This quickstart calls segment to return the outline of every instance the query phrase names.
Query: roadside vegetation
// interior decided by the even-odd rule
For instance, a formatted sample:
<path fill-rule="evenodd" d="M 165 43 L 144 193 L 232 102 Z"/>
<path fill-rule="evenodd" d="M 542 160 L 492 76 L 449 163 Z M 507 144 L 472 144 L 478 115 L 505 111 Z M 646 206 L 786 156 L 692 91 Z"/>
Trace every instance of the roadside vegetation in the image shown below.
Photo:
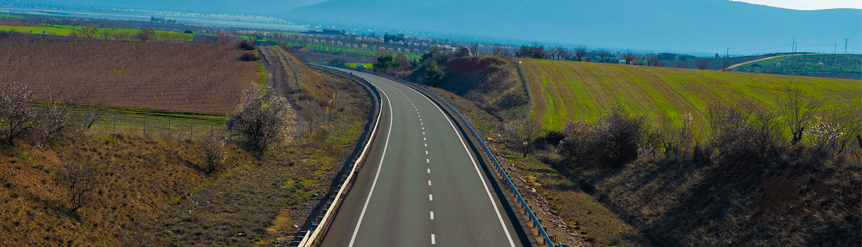
<path fill-rule="evenodd" d="M 332 178 L 362 132 L 370 105 L 365 90 L 349 80 L 316 72 L 299 63 L 291 64 L 303 73 L 303 87 L 330 89 L 304 96 L 305 104 L 270 90 L 258 91 L 259 63 L 238 61 L 241 54 L 254 54 L 236 43 L 216 44 L 180 44 L 160 42 L 123 42 L 90 40 L 86 38 L 26 37 L 22 33 L 0 37 L 2 63 L 5 70 L 0 82 L 0 186 L 0 246 L 120 245 L 218 245 L 289 244 L 321 197 L 327 192 Z M 225 113 L 271 120 L 257 122 L 237 121 L 237 117 L 225 119 Z M 297 132 L 298 119 L 326 119 L 305 125 Z M 319 108 L 293 107 L 313 104 Z M 118 117 L 116 128 L 113 122 L 114 114 Z M 41 63 L 32 59 L 42 57 Z"/>
<path fill-rule="evenodd" d="M 859 195 L 862 178 L 859 161 L 862 156 L 860 93 L 858 81 L 804 77 L 748 74 L 610 64 L 556 61 L 541 59 L 521 59 L 530 90 L 529 112 L 523 115 L 501 114 L 499 109 L 484 107 L 481 99 L 499 96 L 499 91 L 474 91 L 482 97 L 470 96 L 462 91 L 471 87 L 446 87 L 446 83 L 458 81 L 452 65 L 468 61 L 482 61 L 489 58 L 467 56 L 446 61 L 444 83 L 427 86 L 465 114 L 501 157 L 514 166 L 513 178 L 529 198 L 534 188 L 536 208 L 549 207 L 545 221 L 557 226 L 556 216 L 564 222 L 565 227 L 551 228 L 553 232 L 569 231 L 588 246 L 693 246 L 786 245 L 790 246 L 845 245 L 858 242 L 861 219 L 853 213 L 860 210 Z M 384 71 L 421 83 L 428 72 L 402 71 Z M 516 64 L 503 65 L 516 72 Z M 474 83 L 484 78 L 477 76 Z"/>

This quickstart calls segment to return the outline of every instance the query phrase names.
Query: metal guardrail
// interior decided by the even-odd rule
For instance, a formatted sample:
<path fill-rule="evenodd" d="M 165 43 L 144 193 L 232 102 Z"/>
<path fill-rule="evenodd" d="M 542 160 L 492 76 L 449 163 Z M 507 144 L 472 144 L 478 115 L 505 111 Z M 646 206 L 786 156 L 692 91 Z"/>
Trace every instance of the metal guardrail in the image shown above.
<path fill-rule="evenodd" d="M 459 116 L 462 121 L 467 124 L 467 127 L 476 139 L 480 142 L 482 146 L 493 161 L 496 167 L 525 210 L 530 217 L 534 225 L 543 238 L 545 243 L 551 246 L 558 247 L 562 247 L 561 243 L 551 241 L 551 237 L 547 233 L 541 225 L 541 223 L 530 208 L 529 204 L 525 201 L 508 175 L 497 160 L 485 142 L 475 130 L 470 122 L 457 110 L 440 96 L 414 83 L 387 75 L 365 70 L 360 70 L 344 66 L 338 66 L 328 65 L 330 66 L 343 68 L 372 74 L 380 76 L 418 88 L 420 88 L 429 94 L 432 95 L 438 99 Z"/>
<path fill-rule="evenodd" d="M 306 231 L 302 240 L 297 246 L 304 247 L 314 246 L 319 243 L 318 238 L 322 237 L 321 233 L 328 229 L 329 226 L 334 218 L 334 213 L 340 204 L 341 198 L 347 192 L 348 184 L 353 180 L 359 166 L 365 159 L 370 149 L 370 145 L 377 131 L 380 118 L 382 114 L 382 99 L 379 90 L 367 81 L 357 76 L 328 68 L 309 64 L 313 67 L 348 77 L 363 83 L 374 93 L 378 100 L 377 104 L 378 106 L 377 114 L 372 124 L 373 128 L 369 135 L 364 140 L 362 153 L 354 159 L 349 168 L 350 172 L 339 186 L 340 188 L 337 194 L 330 202 L 325 214 L 317 224 L 312 221 L 311 228 Z"/>

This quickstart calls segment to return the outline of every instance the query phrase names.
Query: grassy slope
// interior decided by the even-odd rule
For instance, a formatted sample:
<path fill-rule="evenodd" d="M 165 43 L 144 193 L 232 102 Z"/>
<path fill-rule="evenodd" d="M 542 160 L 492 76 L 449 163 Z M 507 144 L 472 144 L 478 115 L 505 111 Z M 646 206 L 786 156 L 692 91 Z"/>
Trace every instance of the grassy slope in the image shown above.
<path fill-rule="evenodd" d="M 773 105 L 779 89 L 787 87 L 791 81 L 800 85 L 807 92 L 823 100 L 832 107 L 839 108 L 858 106 L 862 103 L 862 87 L 858 80 L 848 80 L 725 72 L 633 66 L 624 65 L 546 60 L 523 59 L 523 67 L 530 84 L 534 106 L 531 116 L 540 118 L 551 129 L 560 130 L 564 125 L 566 120 L 590 120 L 594 119 L 613 106 L 620 104 L 630 111 L 646 115 L 655 123 L 659 123 L 665 115 L 678 119 L 682 114 L 691 113 L 696 122 L 704 123 L 703 109 L 708 103 L 721 100 L 730 101 L 740 98 L 752 98 L 769 106 Z"/>

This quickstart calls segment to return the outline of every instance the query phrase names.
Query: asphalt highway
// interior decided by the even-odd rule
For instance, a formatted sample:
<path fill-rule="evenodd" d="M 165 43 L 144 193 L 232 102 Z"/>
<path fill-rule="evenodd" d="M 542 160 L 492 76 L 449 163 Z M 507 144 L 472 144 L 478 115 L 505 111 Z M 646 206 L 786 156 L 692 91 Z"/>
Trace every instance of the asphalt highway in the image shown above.
<path fill-rule="evenodd" d="M 359 76 L 368 81 L 381 91 L 383 109 L 379 127 L 368 158 L 358 173 L 355 184 L 344 200 L 321 244 L 325 246 L 521 246 L 528 241 L 522 241 L 512 223 L 479 163 L 455 128 L 452 121 L 431 101 L 412 89 L 391 80 L 370 74 L 344 70 Z"/>

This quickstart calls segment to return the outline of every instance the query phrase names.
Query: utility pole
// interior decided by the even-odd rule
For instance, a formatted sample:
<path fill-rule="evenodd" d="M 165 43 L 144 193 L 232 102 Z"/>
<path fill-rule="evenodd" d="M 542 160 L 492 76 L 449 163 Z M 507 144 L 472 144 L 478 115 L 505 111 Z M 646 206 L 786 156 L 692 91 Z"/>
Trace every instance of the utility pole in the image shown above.
<path fill-rule="evenodd" d="M 845 38 L 845 53 L 843 54 L 848 54 L 847 52 L 847 48 L 848 40 L 850 39 Z"/>
<path fill-rule="evenodd" d="M 790 53 L 795 53 L 796 51 L 796 44 L 795 39 L 792 39 L 792 50 L 791 48 L 792 52 Z"/>

